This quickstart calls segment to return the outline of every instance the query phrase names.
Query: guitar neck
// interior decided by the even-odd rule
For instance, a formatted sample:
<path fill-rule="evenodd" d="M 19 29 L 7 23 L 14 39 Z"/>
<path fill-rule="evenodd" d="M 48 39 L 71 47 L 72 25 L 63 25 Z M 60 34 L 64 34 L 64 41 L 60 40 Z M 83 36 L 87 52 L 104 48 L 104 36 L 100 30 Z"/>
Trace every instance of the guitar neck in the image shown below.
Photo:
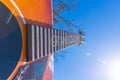
<path fill-rule="evenodd" d="M 66 48 L 79 42 L 80 40 L 80 34 L 76 34 L 74 33 L 61 30 L 59 30 L 51 28 L 47 28 L 42 26 L 39 26 L 31 25 L 30 24 L 26 26 L 27 34 L 26 32 L 27 40 L 27 61 L 35 61 L 33 60 L 38 59 L 48 55 L 51 53 L 54 53 L 64 49 L 65 48 Z"/>

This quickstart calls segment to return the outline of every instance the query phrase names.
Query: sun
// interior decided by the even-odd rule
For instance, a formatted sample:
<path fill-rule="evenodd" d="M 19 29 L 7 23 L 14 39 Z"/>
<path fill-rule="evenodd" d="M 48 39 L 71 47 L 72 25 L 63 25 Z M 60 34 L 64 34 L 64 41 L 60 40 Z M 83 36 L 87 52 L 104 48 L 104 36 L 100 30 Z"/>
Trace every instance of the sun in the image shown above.
<path fill-rule="evenodd" d="M 109 72 L 109 76 L 115 79 L 116 80 L 120 80 L 120 61 L 116 61 L 112 63 L 109 67 L 109 71 L 107 72 Z"/>

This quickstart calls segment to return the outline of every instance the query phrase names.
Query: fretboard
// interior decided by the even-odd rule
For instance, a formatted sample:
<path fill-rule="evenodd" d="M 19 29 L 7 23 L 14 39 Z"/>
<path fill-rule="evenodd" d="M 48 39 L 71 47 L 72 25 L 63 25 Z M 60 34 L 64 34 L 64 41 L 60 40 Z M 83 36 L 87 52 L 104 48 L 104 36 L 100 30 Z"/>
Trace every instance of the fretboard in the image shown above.
<path fill-rule="evenodd" d="M 77 43 L 80 41 L 80 34 L 76 34 L 74 33 L 61 30 L 59 30 L 51 28 L 47 28 L 42 26 L 28 25 L 26 26 L 27 34 L 26 32 L 27 36 L 27 61 L 35 61 L 33 60 L 38 59 L 40 58 L 48 55 L 49 54 L 57 52 Z"/>

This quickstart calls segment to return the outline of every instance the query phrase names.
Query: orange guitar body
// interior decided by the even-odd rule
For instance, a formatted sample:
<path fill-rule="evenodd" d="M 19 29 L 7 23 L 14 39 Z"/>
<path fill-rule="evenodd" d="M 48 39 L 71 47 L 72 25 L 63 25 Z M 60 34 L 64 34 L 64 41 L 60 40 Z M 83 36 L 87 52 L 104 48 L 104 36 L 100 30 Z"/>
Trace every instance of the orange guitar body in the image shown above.
<path fill-rule="evenodd" d="M 41 25 L 48 24 L 48 25 L 52 25 L 52 1 L 50 0 L 0 0 L 0 2 L 10 10 L 15 17 L 17 21 L 19 24 L 22 36 L 22 48 L 21 55 L 17 64 L 11 75 L 8 78 L 8 80 L 12 80 L 14 76 L 15 76 L 19 69 L 23 64 L 27 64 L 26 59 L 26 35 L 25 28 L 26 30 L 25 26 L 26 28 L 25 24 Z M 44 80 L 48 80 L 47 77 L 44 77 Z M 51 27 L 53 26 L 49 26 L 47 27 Z"/>

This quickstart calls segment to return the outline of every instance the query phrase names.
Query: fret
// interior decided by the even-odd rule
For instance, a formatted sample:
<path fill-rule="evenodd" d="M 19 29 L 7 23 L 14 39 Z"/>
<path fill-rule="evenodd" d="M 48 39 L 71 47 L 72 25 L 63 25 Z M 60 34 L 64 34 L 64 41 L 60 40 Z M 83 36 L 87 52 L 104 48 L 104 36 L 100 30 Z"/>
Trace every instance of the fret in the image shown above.
<path fill-rule="evenodd" d="M 63 48 L 63 38 L 62 29 L 61 32 L 61 51 Z"/>
<path fill-rule="evenodd" d="M 61 32 L 61 51 L 63 48 L 63 38 L 62 29 Z"/>
<path fill-rule="evenodd" d="M 55 29 L 53 29 L 53 54 L 55 51 L 55 45 L 56 47 L 55 42 L 56 44 L 55 39 Z"/>
<path fill-rule="evenodd" d="M 56 29 L 54 29 L 54 33 L 55 31 L 54 35 L 55 33 L 54 38 L 55 38 L 54 41 L 55 46 L 54 47 L 54 52 L 58 51 L 57 50 L 57 38 Z"/>
<path fill-rule="evenodd" d="M 47 28 L 44 28 L 44 56 L 47 56 Z"/>
<path fill-rule="evenodd" d="M 32 61 L 35 60 L 35 28 L 33 24 L 31 30 L 32 28 Z"/>
<path fill-rule="evenodd" d="M 58 37 L 59 41 L 59 46 L 58 44 L 59 48 L 57 49 L 61 50 L 61 39 L 60 35 L 61 37 L 60 31 L 59 29 L 59 36 L 58 34 L 59 38 Z"/>
<path fill-rule="evenodd" d="M 38 26 L 39 30 L 39 58 L 41 58 L 41 28 L 42 27 Z"/>
<path fill-rule="evenodd" d="M 47 47 L 47 53 L 45 54 L 49 55 L 49 38 L 48 29 L 50 28 L 46 28 L 46 35 Z"/>
<path fill-rule="evenodd" d="M 59 46 L 58 42 L 59 44 L 58 34 L 58 30 L 56 30 L 56 53 L 58 50 L 58 44 Z"/>
<path fill-rule="evenodd" d="M 43 57 L 43 27 L 40 27 L 40 38 L 41 42 L 39 43 L 41 43 L 41 47 L 40 52 L 41 50 L 40 54 L 41 56 L 39 57 Z"/>
<path fill-rule="evenodd" d="M 60 50 L 62 50 L 62 38 L 61 29 L 59 33 L 60 33 Z"/>
<path fill-rule="evenodd" d="M 51 52 L 50 48 L 51 50 L 51 46 L 50 43 L 51 45 L 50 41 L 51 43 L 50 38 L 51 31 L 50 33 L 50 28 L 48 28 L 48 54 L 52 53 Z"/>
<path fill-rule="evenodd" d="M 62 32 L 62 49 L 64 49 L 64 38 L 63 29 Z"/>
<path fill-rule="evenodd" d="M 51 34 L 52 42 L 51 40 L 52 45 L 51 43 L 52 50 L 52 53 L 54 53 L 54 38 L 53 40 L 54 34 L 53 36 L 54 32 L 52 28 L 51 31 L 52 36 Z"/>
<path fill-rule="evenodd" d="M 67 48 L 69 45 L 69 31 L 67 34 Z"/>
<path fill-rule="evenodd" d="M 36 42 L 37 48 L 36 46 L 37 51 L 36 49 L 37 57 L 38 60 L 40 56 L 40 54 L 39 56 L 40 52 L 40 33 L 39 26 L 36 26 Z"/>
<path fill-rule="evenodd" d="M 43 38 L 43 58 L 45 55 L 45 43 L 46 45 L 45 40 L 45 28 L 43 28 L 43 36 L 42 34 Z"/>
<path fill-rule="evenodd" d="M 61 29 L 61 51 L 63 48 L 63 31 Z"/>
<path fill-rule="evenodd" d="M 62 31 L 62 49 L 64 49 L 64 31 Z"/>
<path fill-rule="evenodd" d="M 67 48 L 69 46 L 70 42 L 69 43 L 70 38 L 69 35 L 69 31 L 67 34 Z"/>
<path fill-rule="evenodd" d="M 65 35 L 64 42 L 66 48 L 66 33 L 65 31 Z"/>
<path fill-rule="evenodd" d="M 66 43 L 65 41 L 66 45 L 65 47 L 69 46 L 68 45 L 68 35 L 66 31 Z"/>
<path fill-rule="evenodd" d="M 68 36 L 69 40 L 70 40 L 71 40 L 72 35 L 71 37 L 70 34 L 70 32 L 68 32 Z M 71 44 L 71 41 L 70 41 L 69 41 L 68 48 Z"/>
<path fill-rule="evenodd" d="M 57 30 L 56 34 L 57 32 L 57 52 L 59 49 L 59 30 Z"/>
<path fill-rule="evenodd" d="M 65 48 L 65 32 L 63 30 L 63 48 Z"/>
<path fill-rule="evenodd" d="M 50 27 L 50 53 L 52 53 L 53 48 L 52 45 L 53 47 L 52 42 L 53 44 L 52 35 L 52 29 Z"/>

